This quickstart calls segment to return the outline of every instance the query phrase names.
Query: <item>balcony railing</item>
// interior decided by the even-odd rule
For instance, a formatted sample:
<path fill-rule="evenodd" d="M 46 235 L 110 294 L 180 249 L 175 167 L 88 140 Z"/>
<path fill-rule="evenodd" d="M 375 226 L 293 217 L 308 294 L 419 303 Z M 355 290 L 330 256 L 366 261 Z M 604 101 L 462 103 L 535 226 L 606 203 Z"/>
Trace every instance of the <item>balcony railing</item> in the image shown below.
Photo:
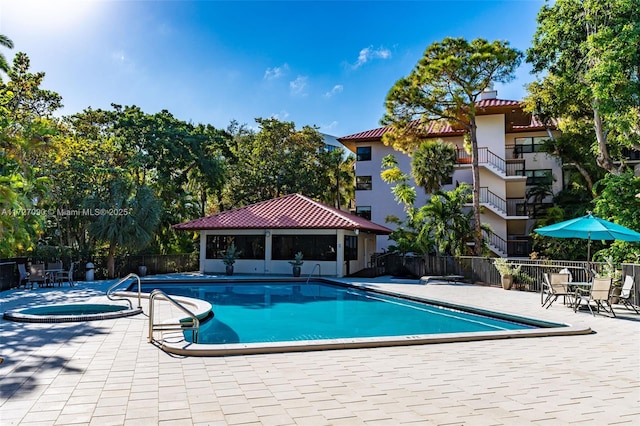
<path fill-rule="evenodd" d="M 517 198 L 511 198 L 506 200 L 489 190 L 488 187 L 480 187 L 480 191 L 479 194 L 481 203 L 490 204 L 497 210 L 508 216 L 523 216 L 525 215 L 521 206 L 527 201 L 523 198 L 515 199 Z"/>
<path fill-rule="evenodd" d="M 532 249 L 531 241 L 527 237 L 513 238 L 506 240 L 488 230 L 482 229 L 483 237 L 489 244 L 508 256 L 513 257 L 528 257 Z"/>
<path fill-rule="evenodd" d="M 508 255 L 508 248 L 507 241 L 500 237 L 494 233 L 488 230 L 482 229 L 483 237 L 491 246 L 495 247 L 503 253 Z"/>
<path fill-rule="evenodd" d="M 503 174 L 507 176 L 520 176 L 524 175 L 525 167 L 525 159 L 513 159 L 507 160 L 497 155 L 485 147 L 482 148 L 478 148 L 478 164 L 487 164 L 492 166 L 497 169 Z M 460 164 L 471 164 L 472 160 L 471 155 L 463 149 L 456 149 L 457 163 Z"/>

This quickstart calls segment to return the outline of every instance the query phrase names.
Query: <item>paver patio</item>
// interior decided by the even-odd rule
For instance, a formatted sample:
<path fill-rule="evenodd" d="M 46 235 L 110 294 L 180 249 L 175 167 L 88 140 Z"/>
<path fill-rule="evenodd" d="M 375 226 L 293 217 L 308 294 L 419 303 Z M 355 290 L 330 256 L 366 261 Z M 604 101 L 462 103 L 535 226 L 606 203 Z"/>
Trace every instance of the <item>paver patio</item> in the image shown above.
<path fill-rule="evenodd" d="M 616 319 L 574 312 L 559 302 L 547 310 L 541 308 L 539 294 L 470 285 L 390 283 L 388 277 L 369 284 L 413 295 L 450 301 L 559 322 L 587 324 L 595 333 L 588 335 L 496 340 L 413 346 L 208 358 L 170 356 L 147 342 L 147 316 L 140 316 L 82 323 L 30 324 L 0 320 L 0 355 L 5 359 L 0 368 L 0 425 L 70 425 L 74 424 L 189 425 L 395 425 L 407 423 L 426 425 L 494 425 L 635 424 L 640 416 L 640 315 L 626 314 Z M 0 292 L 2 311 L 38 304 L 104 300 L 104 290 L 110 282 L 82 282 L 75 287 Z"/>

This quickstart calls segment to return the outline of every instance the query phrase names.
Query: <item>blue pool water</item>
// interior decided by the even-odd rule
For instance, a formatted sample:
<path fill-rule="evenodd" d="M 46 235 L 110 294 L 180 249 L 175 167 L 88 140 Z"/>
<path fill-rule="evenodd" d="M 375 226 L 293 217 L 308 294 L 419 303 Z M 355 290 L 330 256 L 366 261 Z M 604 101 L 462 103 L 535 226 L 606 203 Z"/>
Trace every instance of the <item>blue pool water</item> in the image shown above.
<path fill-rule="evenodd" d="M 246 343 L 396 336 L 529 329 L 534 326 L 418 302 L 348 287 L 323 283 L 239 283 L 207 284 L 203 283 L 173 284 L 143 284 L 144 293 L 157 288 L 169 294 L 200 298 L 213 304 L 214 317 L 201 324 L 198 343 L 220 344 L 225 343 Z M 191 339 L 191 333 L 184 333 L 187 339 Z"/>

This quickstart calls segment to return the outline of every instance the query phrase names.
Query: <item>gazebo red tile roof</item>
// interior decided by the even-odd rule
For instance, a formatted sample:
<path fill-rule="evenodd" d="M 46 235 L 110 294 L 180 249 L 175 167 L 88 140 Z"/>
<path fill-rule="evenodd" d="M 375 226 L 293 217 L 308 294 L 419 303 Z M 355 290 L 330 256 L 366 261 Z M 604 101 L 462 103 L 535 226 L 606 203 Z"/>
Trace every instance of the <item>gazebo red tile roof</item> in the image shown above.
<path fill-rule="evenodd" d="M 244 207 L 222 212 L 172 226 L 178 230 L 212 230 L 235 229 L 343 229 L 367 231 L 375 234 L 384 235 L 391 233 L 391 229 L 374 223 L 356 215 L 342 211 L 311 199 L 300 194 L 291 194 Z"/>

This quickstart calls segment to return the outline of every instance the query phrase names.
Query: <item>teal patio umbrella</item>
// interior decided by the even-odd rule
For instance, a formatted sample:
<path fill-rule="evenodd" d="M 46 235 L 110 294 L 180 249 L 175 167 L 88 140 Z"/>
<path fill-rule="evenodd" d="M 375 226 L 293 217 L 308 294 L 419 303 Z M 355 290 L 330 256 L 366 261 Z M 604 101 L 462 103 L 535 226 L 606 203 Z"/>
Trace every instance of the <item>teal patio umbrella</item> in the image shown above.
<path fill-rule="evenodd" d="M 587 215 L 536 229 L 533 231 L 541 235 L 559 238 L 579 238 L 588 240 L 588 256 L 587 260 L 590 261 L 590 240 L 620 240 L 632 242 L 640 242 L 640 233 L 620 225 L 599 218 L 589 213 Z"/>

